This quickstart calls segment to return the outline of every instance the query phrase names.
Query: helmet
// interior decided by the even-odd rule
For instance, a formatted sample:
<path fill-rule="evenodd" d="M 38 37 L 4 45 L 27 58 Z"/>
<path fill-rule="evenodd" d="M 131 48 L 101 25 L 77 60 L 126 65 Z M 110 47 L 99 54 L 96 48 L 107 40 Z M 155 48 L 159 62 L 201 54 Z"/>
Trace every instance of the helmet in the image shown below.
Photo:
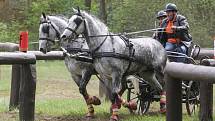
<path fill-rule="evenodd" d="M 168 3 L 165 8 L 166 13 L 168 11 L 176 11 L 177 13 L 177 6 L 176 5 L 172 3 Z"/>
<path fill-rule="evenodd" d="M 167 16 L 166 12 L 162 10 L 158 12 L 156 18 L 165 17 Z"/>

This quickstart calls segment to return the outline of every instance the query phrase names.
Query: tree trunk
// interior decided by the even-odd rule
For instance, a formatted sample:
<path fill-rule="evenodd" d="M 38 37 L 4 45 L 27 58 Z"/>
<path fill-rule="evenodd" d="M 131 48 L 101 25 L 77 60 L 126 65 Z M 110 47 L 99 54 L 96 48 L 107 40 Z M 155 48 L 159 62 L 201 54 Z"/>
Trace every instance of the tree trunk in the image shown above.
<path fill-rule="evenodd" d="M 107 19 L 106 6 L 106 1 L 104 0 L 99 0 L 99 5 L 100 3 L 99 8 L 100 9 L 99 16 L 101 20 L 103 20 L 104 23 L 107 24 Z"/>
<path fill-rule="evenodd" d="M 85 6 L 87 11 L 90 12 L 91 8 L 91 0 L 85 0 Z"/>

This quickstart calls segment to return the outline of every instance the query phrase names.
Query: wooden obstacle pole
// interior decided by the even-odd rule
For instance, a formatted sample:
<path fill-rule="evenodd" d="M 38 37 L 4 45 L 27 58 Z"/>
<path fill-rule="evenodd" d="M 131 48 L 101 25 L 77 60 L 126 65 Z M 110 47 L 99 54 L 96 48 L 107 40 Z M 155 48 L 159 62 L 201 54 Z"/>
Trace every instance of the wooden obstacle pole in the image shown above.
<path fill-rule="evenodd" d="M 206 66 L 199 65 L 187 64 L 173 62 L 169 62 L 171 63 L 168 63 L 166 67 L 166 71 L 170 76 L 174 78 L 178 78 L 184 80 L 202 81 L 204 82 L 205 81 L 210 81 L 210 83 L 214 83 L 215 81 L 215 68 Z"/>
<path fill-rule="evenodd" d="M 182 109 L 182 105 L 180 101 L 182 100 L 181 95 L 181 81 L 179 80 L 187 80 L 200 81 L 200 83 L 215 83 L 215 68 L 206 66 L 196 65 L 179 63 L 173 62 L 169 62 L 171 63 L 168 63 L 165 70 L 167 81 L 166 88 L 167 86 L 167 115 L 166 120 L 169 121 L 182 121 L 182 112 L 181 114 Z M 201 121 L 212 121 L 212 118 L 211 111 L 206 111 L 209 113 L 205 114 L 200 114 L 200 117 L 199 117 Z M 211 108 L 206 107 L 204 108 L 201 109 L 203 110 L 207 110 Z M 200 102 L 200 106 L 201 108 L 201 103 L 203 102 Z M 206 106 L 210 105 L 212 104 L 208 104 Z M 200 92 L 201 94 L 201 89 Z M 210 101 L 205 101 L 208 102 Z"/>
<path fill-rule="evenodd" d="M 33 54 L 18 52 L 0 52 L 0 64 L 8 65 L 15 64 L 35 64 L 36 62 L 36 56 Z"/>
<path fill-rule="evenodd" d="M 14 43 L 10 43 L 9 42 L 5 43 L 0 43 L 0 51 L 3 52 L 12 52 L 20 50 L 19 49 L 19 45 Z"/>
<path fill-rule="evenodd" d="M 198 60 L 205 57 L 209 57 L 211 59 L 215 58 L 214 57 L 214 50 L 211 48 L 202 48 L 200 51 L 200 52 L 197 58 Z"/>
<path fill-rule="evenodd" d="M 62 51 L 52 51 L 45 54 L 39 51 L 27 51 L 27 53 L 30 53 L 35 55 L 37 60 L 64 60 L 64 56 Z"/>

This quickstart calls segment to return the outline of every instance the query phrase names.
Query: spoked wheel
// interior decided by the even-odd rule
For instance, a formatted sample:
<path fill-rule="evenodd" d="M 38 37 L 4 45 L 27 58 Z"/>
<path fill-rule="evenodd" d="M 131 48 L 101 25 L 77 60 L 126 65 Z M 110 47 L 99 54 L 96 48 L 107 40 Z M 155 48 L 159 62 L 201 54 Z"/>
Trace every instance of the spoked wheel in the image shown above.
<path fill-rule="evenodd" d="M 194 114 L 195 114 L 195 109 L 196 111 L 199 106 L 199 102 L 200 92 L 199 93 L 200 86 L 199 82 L 190 81 L 189 84 L 189 88 L 187 88 L 186 93 L 186 109 L 189 116 L 190 114 L 190 116 Z"/>
<path fill-rule="evenodd" d="M 148 88 L 147 89 L 148 84 L 142 84 L 140 81 L 140 87 L 139 92 L 135 91 L 134 87 L 128 88 L 127 96 L 127 100 L 128 102 L 131 101 L 135 101 L 137 104 L 137 109 L 136 111 L 132 110 L 129 109 L 130 113 L 134 113 L 140 115 L 141 115 L 145 114 L 148 110 L 150 106 L 151 101 L 150 100 L 149 95 L 149 91 L 147 90 Z"/>

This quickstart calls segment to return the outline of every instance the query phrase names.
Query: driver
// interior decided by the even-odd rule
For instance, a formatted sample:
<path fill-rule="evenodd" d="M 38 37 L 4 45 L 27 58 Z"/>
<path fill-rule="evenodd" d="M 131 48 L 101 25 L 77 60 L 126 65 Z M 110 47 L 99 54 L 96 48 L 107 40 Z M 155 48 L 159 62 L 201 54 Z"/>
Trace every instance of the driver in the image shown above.
<path fill-rule="evenodd" d="M 172 51 L 180 53 L 187 54 L 187 51 L 191 43 L 192 39 L 190 35 L 188 34 L 189 26 L 189 25 L 186 18 L 183 16 L 177 13 L 178 11 L 177 7 L 176 5 L 172 3 L 168 3 L 167 5 L 166 3 L 165 11 L 167 14 L 167 18 L 163 20 L 161 24 L 161 28 L 164 28 L 165 32 L 162 32 L 158 33 L 159 42 L 160 41 L 165 41 L 165 49 L 168 51 Z M 185 60 L 185 58 L 176 58 L 175 62 L 184 62 Z"/>

